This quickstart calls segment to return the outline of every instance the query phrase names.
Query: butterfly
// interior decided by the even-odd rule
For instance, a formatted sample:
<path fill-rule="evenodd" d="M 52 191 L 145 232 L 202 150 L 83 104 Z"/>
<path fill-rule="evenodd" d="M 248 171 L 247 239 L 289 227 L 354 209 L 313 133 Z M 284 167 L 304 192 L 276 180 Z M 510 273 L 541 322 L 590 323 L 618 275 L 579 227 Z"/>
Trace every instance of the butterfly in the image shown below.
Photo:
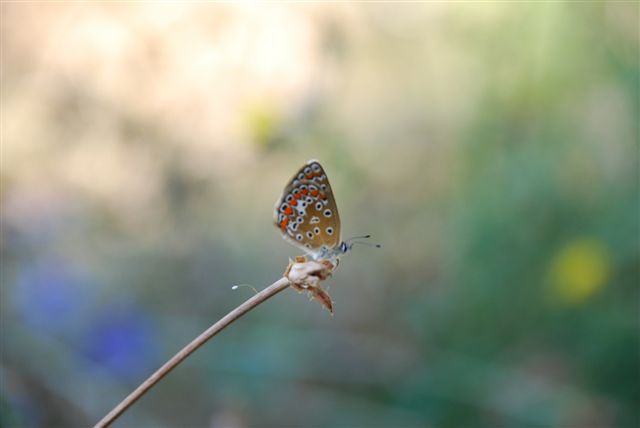
<path fill-rule="evenodd" d="M 352 238 L 343 242 L 341 238 L 341 223 L 334 195 L 326 173 L 320 163 L 316 160 L 310 160 L 301 167 L 286 185 L 281 196 L 277 201 L 274 208 L 274 222 L 285 240 L 302 249 L 315 260 L 328 260 L 337 261 L 338 257 L 348 252 L 355 243 L 363 243 L 352 240 L 359 238 L 368 238 L 368 236 Z"/>

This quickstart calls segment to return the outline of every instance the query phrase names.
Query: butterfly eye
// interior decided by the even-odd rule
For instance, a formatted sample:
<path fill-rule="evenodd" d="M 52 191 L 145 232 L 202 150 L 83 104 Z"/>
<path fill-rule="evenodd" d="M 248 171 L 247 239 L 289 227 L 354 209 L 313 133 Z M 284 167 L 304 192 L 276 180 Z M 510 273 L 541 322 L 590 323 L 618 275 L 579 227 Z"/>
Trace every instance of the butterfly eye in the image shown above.
<path fill-rule="evenodd" d="M 314 232 L 316 235 L 320 233 L 320 229 L 319 227 L 315 227 L 314 230 Z"/>
<path fill-rule="evenodd" d="M 296 222 L 300 224 L 303 223 L 304 219 L 302 216 L 298 216 L 296 220 Z"/>
<path fill-rule="evenodd" d="M 313 239 L 314 236 L 312 232 L 310 231 L 309 230 L 306 234 L 309 239 Z"/>
<path fill-rule="evenodd" d="M 306 199 L 305 200 L 307 204 L 311 204 L 313 201 L 314 200 L 310 197 L 306 197 Z"/>
<path fill-rule="evenodd" d="M 319 164 L 315 163 L 310 167 L 312 168 L 314 172 L 319 172 L 321 169 Z"/>
<path fill-rule="evenodd" d="M 301 234 L 297 234 L 296 236 L 296 240 L 301 241 L 303 239 L 303 235 Z"/>
<path fill-rule="evenodd" d="M 297 178 L 299 179 L 297 180 L 303 180 L 305 177 L 304 173 L 300 172 L 302 173 L 298 174 Z"/>
<path fill-rule="evenodd" d="M 329 209 L 326 209 L 323 213 L 324 216 L 328 218 L 331 217 L 332 213 L 333 212 Z"/>
<path fill-rule="evenodd" d="M 304 171 L 303 169 L 305 175 L 307 175 L 311 173 L 311 169 L 310 167 L 306 167 L 305 169 L 304 167 Z"/>
<path fill-rule="evenodd" d="M 319 211 L 321 210 L 323 206 L 322 202 L 317 202 L 315 205 L 316 210 Z"/>
<path fill-rule="evenodd" d="M 308 249 L 311 249 L 311 245 L 307 243 L 306 245 L 305 243 L 305 247 Z"/>
<path fill-rule="evenodd" d="M 297 232 L 298 227 L 298 223 L 291 223 L 289 226 L 291 230 L 295 232 L 296 230 Z"/>
<path fill-rule="evenodd" d="M 327 185 L 325 184 L 321 184 L 320 187 L 321 190 L 325 190 L 327 189 Z"/>
<path fill-rule="evenodd" d="M 291 195 L 286 195 L 288 196 L 284 199 L 288 202 L 292 202 L 291 201 L 293 198 L 293 196 Z"/>
<path fill-rule="evenodd" d="M 327 227 L 325 230 L 328 235 L 332 235 L 334 231 L 332 227 Z"/>
<path fill-rule="evenodd" d="M 312 180 L 317 183 L 321 183 L 319 182 L 322 181 L 321 177 L 316 176 L 315 178 L 314 176 Z"/>

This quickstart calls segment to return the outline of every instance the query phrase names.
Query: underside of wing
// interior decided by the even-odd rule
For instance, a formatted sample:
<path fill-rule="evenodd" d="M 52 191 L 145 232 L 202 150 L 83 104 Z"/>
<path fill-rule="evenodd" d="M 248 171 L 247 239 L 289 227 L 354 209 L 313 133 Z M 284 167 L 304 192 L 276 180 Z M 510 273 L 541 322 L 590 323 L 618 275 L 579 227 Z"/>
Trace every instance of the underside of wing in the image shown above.
<path fill-rule="evenodd" d="M 281 232 L 284 238 L 308 252 L 313 253 L 322 251 L 323 247 L 333 248 L 340 244 L 340 222 L 333 193 L 326 174 L 318 161 L 311 160 L 298 171 L 287 184 L 281 198 L 277 201 L 274 212 L 274 221 L 276 226 Z"/>

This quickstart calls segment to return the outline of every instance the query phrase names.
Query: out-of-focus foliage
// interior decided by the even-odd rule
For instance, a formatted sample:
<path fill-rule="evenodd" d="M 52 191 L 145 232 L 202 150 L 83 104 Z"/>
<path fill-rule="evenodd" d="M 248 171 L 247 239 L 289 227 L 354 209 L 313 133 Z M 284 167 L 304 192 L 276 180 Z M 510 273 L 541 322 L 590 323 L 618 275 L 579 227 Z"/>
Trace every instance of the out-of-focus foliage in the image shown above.
<path fill-rule="evenodd" d="M 529 427 L 631 427 L 639 424 L 640 384 L 638 310 L 640 274 L 638 160 L 640 115 L 638 2 L 559 2 L 397 3 L 273 3 L 2 3 L 1 255 L 2 259 L 2 426 L 86 426 L 96 421 L 183 345 L 248 296 L 249 288 L 231 289 L 232 284 L 249 283 L 259 288 L 276 280 L 297 250 L 282 240 L 272 224 L 272 207 L 287 179 L 306 159 L 319 158 L 330 176 L 338 200 L 344 235 L 371 233 L 384 249 L 359 248 L 344 259 L 330 284 L 336 316 L 289 290 L 250 314 L 191 357 L 123 416 L 116 426 Z"/>

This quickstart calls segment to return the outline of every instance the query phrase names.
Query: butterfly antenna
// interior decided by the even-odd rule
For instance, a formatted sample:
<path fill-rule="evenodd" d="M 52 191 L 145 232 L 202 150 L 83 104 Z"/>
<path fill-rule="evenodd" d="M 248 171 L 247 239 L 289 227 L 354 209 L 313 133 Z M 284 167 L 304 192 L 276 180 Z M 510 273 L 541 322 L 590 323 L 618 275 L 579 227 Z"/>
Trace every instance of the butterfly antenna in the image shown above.
<path fill-rule="evenodd" d="M 367 239 L 371 237 L 371 236 L 372 235 L 369 234 L 365 235 L 352 237 L 346 240 L 345 242 L 347 242 L 350 249 L 354 244 L 358 244 L 372 247 L 381 248 L 381 244 L 372 244 L 367 242 L 355 241 L 358 239 Z"/>
<path fill-rule="evenodd" d="M 368 234 L 368 235 L 359 236 L 355 236 L 350 238 L 345 241 L 348 242 L 358 239 L 367 239 L 371 237 L 372 236 Z"/>
<path fill-rule="evenodd" d="M 376 244 L 365 242 L 359 241 L 355 241 L 350 244 L 353 245 L 358 244 L 371 247 L 380 248 L 381 248 L 381 244 Z"/>

